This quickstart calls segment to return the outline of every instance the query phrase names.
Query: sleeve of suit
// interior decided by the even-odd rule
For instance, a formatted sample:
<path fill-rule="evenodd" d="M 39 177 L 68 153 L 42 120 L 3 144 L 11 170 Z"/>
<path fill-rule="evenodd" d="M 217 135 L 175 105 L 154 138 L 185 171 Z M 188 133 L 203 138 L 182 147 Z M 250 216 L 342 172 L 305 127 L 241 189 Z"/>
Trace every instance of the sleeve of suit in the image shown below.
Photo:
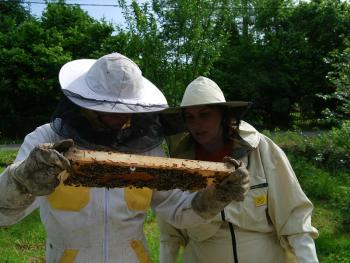
<path fill-rule="evenodd" d="M 282 150 L 266 137 L 260 144 L 262 144 L 261 148 L 264 167 L 269 167 L 268 171 L 265 171 L 269 185 L 268 200 L 268 211 L 277 233 L 280 238 L 282 246 L 288 246 L 296 257 L 299 263 L 314 263 L 318 262 L 314 241 L 318 236 L 318 231 L 312 226 L 311 221 L 313 206 L 311 202 L 304 193 L 286 156 Z"/>
<path fill-rule="evenodd" d="M 297 234 L 289 236 L 288 235 L 288 240 L 291 247 L 299 263 L 318 263 L 318 260 L 315 246 L 314 241 L 309 233 L 303 233 L 301 234 Z"/>
<path fill-rule="evenodd" d="M 29 155 L 36 145 L 47 142 L 54 142 L 60 139 L 58 135 L 54 133 L 48 124 L 36 128 L 36 130 L 26 136 L 23 143 L 20 148 L 13 164 L 6 168 L 0 175 L 0 226 L 5 226 L 17 223 L 19 221 L 29 214 L 39 206 L 39 200 L 34 196 L 24 191 L 18 183 L 14 181 L 11 175 L 13 168 L 22 163 Z"/>

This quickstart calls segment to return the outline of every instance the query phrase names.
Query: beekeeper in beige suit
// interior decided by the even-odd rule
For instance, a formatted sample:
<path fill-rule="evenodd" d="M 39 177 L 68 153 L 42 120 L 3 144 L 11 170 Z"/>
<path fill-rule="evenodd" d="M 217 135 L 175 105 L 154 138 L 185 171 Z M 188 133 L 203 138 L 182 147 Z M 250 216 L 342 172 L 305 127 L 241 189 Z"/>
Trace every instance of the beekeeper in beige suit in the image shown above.
<path fill-rule="evenodd" d="M 170 145 L 171 157 L 185 158 L 212 161 L 221 161 L 224 156 L 229 155 L 243 162 L 249 171 L 251 187 L 244 201 L 240 202 L 233 201 L 220 212 L 211 223 L 181 230 L 173 227 L 159 219 L 161 235 L 160 257 L 162 263 L 172 263 L 177 261 L 179 247 L 184 246 L 182 257 L 184 263 L 284 263 L 288 262 L 311 263 L 318 262 L 314 241 L 318 234 L 317 230 L 311 225 L 311 217 L 313 206 L 302 190 L 287 158 L 283 151 L 272 141 L 246 122 L 239 120 L 245 102 L 226 102 L 222 92 L 216 83 L 206 77 L 199 77 L 188 85 L 184 94 L 180 108 L 165 110 L 172 114 L 178 110 L 183 117 L 185 125 L 188 131 L 175 145 Z M 207 218 L 211 215 L 202 213 L 202 218 Z"/>
<path fill-rule="evenodd" d="M 143 229 L 147 209 L 152 206 L 156 213 L 166 221 L 178 227 L 184 227 L 209 222 L 198 214 L 202 212 L 216 213 L 233 200 L 242 200 L 248 188 L 248 171 L 243 167 L 232 168 L 232 174 L 221 184 L 203 191 L 200 195 L 195 193 L 191 194 L 177 190 L 171 191 L 153 191 L 149 189 L 112 188 L 94 188 L 67 186 L 61 183 L 58 176 L 62 171 L 70 169 L 70 163 L 61 153 L 72 146 L 74 141 L 77 147 L 85 149 L 105 149 L 144 155 L 163 156 L 164 154 L 159 145 L 163 141 L 162 130 L 155 112 L 168 107 L 164 95 L 152 83 L 142 76 L 141 70 L 133 61 L 118 53 L 112 53 L 97 60 L 89 59 L 80 59 L 69 62 L 62 67 L 59 74 L 59 80 L 64 96 L 50 123 L 41 126 L 26 136 L 15 161 L 0 176 L 0 226 L 6 226 L 17 222 L 39 207 L 41 219 L 47 232 L 46 253 L 46 263 L 68 263 L 73 262 L 90 263 L 106 263 L 110 262 L 123 263 L 150 262 Z M 43 147 L 42 143 L 51 143 L 51 147 Z M 224 200 L 217 197 L 228 195 Z M 210 200 L 207 206 L 200 206 Z M 227 162 L 235 163 L 234 159 Z"/>

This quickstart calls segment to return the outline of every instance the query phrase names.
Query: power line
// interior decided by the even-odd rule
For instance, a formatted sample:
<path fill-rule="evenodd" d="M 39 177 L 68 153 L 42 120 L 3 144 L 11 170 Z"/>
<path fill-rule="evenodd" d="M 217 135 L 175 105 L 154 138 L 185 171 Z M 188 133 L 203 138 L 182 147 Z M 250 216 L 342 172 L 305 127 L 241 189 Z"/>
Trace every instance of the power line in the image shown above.
<path fill-rule="evenodd" d="M 69 3 L 65 2 L 64 5 L 72 5 L 87 6 L 110 7 L 119 7 L 119 5 L 107 4 L 96 4 L 78 3 Z M 24 2 L 16 1 L 7 1 L 1 0 L 0 2 L 3 3 L 12 3 L 29 4 L 37 4 L 46 5 L 51 3 L 55 3 L 57 4 L 59 2 L 47 2 L 29 1 L 22 1 Z"/>
<path fill-rule="evenodd" d="M 246 8 L 238 7 L 232 7 L 229 9 L 238 10 L 250 10 L 269 9 L 293 9 L 296 7 L 250 7 Z M 1 3 L 11 3 L 30 4 L 37 4 L 46 5 L 51 3 L 56 4 L 54 3 L 58 4 L 58 2 L 48 2 L 28 1 L 24 1 L 22 2 L 14 0 L 0 0 Z M 74 5 L 83 6 L 110 7 L 119 7 L 119 5 L 107 4 L 97 4 L 77 3 L 69 3 L 65 2 L 62 4 L 67 5 Z"/>
<path fill-rule="evenodd" d="M 231 7 L 228 9 L 233 10 L 245 10 L 249 11 L 260 10 L 282 10 L 295 9 L 298 7 L 294 6 L 292 7 L 245 7 L 247 8 L 241 7 Z M 35 4 L 46 5 L 51 3 L 54 4 L 58 4 L 58 2 L 48 2 L 29 1 L 9 0 L 0 0 L 0 3 L 11 3 L 30 4 Z M 90 6 L 95 7 L 120 7 L 119 5 L 113 4 L 97 4 L 89 3 L 91 4 L 83 3 L 69 3 L 65 2 L 62 4 L 67 5 Z M 342 12 L 347 10 L 338 10 Z"/>

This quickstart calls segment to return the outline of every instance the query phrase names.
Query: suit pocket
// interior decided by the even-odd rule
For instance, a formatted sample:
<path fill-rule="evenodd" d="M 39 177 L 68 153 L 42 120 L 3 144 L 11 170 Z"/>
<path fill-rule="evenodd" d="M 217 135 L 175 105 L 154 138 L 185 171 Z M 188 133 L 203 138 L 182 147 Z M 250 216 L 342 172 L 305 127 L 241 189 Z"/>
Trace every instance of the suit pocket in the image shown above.
<path fill-rule="evenodd" d="M 68 186 L 60 184 L 53 193 L 48 196 L 48 201 L 51 206 L 52 207 L 59 210 L 70 211 L 79 211 L 85 207 L 89 203 L 90 197 L 90 188 L 86 187 L 82 187 Z"/>
<path fill-rule="evenodd" d="M 72 263 L 74 262 L 77 255 L 79 251 L 74 249 L 69 249 L 65 250 L 62 256 L 59 261 L 59 263 Z"/>
<path fill-rule="evenodd" d="M 148 253 L 142 242 L 139 240 L 132 240 L 130 243 L 130 245 L 132 248 L 138 259 L 139 263 L 152 263 L 148 255 Z"/>
<path fill-rule="evenodd" d="M 124 188 L 124 199 L 126 203 L 129 210 L 136 211 L 147 211 L 150 206 L 153 191 L 150 189 L 145 187 L 141 188 L 135 188 L 131 187 L 133 188 Z"/>

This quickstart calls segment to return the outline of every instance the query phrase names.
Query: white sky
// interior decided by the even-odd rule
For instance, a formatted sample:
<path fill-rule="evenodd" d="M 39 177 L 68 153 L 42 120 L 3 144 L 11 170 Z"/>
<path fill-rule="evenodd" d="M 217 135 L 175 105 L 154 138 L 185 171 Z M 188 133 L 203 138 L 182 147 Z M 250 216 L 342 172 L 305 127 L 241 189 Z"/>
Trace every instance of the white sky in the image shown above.
<path fill-rule="evenodd" d="M 123 24 L 125 21 L 121 12 L 121 8 L 114 6 L 89 6 L 81 5 L 81 8 L 86 11 L 87 11 L 90 16 L 98 20 L 102 19 L 104 17 L 106 21 L 111 22 L 115 24 Z M 40 17 L 43 11 L 46 7 L 44 0 L 26 0 L 23 2 L 34 2 L 30 4 L 25 4 L 25 6 L 30 8 L 31 13 L 37 17 Z M 110 5 L 117 5 L 117 0 L 66 0 L 66 4 L 89 4 Z"/>

